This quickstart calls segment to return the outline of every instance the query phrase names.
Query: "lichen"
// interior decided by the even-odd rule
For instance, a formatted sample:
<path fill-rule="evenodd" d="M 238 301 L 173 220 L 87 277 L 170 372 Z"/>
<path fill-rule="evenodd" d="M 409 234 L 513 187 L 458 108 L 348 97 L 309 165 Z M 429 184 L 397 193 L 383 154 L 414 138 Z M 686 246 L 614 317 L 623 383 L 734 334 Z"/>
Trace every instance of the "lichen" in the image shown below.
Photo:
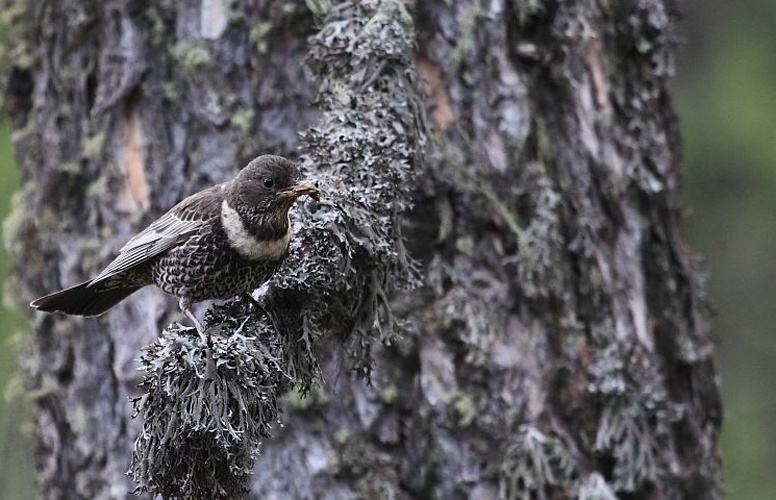
<path fill-rule="evenodd" d="M 389 455 L 376 448 L 367 441 L 355 436 L 349 436 L 340 442 L 335 455 L 330 458 L 329 465 L 329 473 L 335 477 L 346 477 L 355 487 L 357 491 L 356 498 L 397 498 L 401 496 L 397 484 Z"/>
<path fill-rule="evenodd" d="M 639 345 L 627 347 L 614 343 L 600 351 L 595 362 L 590 365 L 589 371 L 592 376 L 589 391 L 600 400 L 601 409 L 594 445 L 596 452 L 612 459 L 613 478 L 610 483 L 614 490 L 624 492 L 634 492 L 644 484 L 653 482 L 668 473 L 666 459 L 670 454 L 665 450 L 666 443 L 671 442 L 670 429 L 681 417 L 681 410 L 670 401 L 657 368 Z"/>
<path fill-rule="evenodd" d="M 571 452 L 558 437 L 546 434 L 534 427 L 523 424 L 504 446 L 498 469 L 499 477 L 499 497 L 505 499 L 534 499 L 543 500 L 547 498 L 567 497 L 570 492 L 564 490 L 569 484 L 574 484 L 579 474 L 577 462 Z"/>
<path fill-rule="evenodd" d="M 303 293 L 310 299 L 306 306 L 309 321 L 303 326 L 308 338 L 315 339 L 330 331 L 340 332 L 354 368 L 361 376 L 368 377 L 371 371 L 371 344 L 376 340 L 388 340 L 410 326 L 393 314 L 389 300 L 395 292 L 416 286 L 419 282 L 415 265 L 403 246 L 399 216 L 410 208 L 410 199 L 425 143 L 422 92 L 410 58 L 413 42 L 400 2 L 370 2 L 344 2 L 331 9 L 319 33 L 310 39 L 309 61 L 320 81 L 318 101 L 324 113 L 320 122 L 303 134 L 303 166 L 325 194 L 320 203 L 303 206 L 298 250 L 293 252 L 275 281 L 275 290 L 280 296 Z"/>
<path fill-rule="evenodd" d="M 474 39 L 477 35 L 479 22 L 486 14 L 484 10 L 478 5 L 471 3 L 466 8 L 466 12 L 462 18 L 458 37 L 451 57 L 452 71 L 459 71 L 464 65 L 464 61 L 471 56 L 476 44 Z M 464 81 L 469 84 L 473 84 L 472 77 L 465 72 L 463 74 Z"/>
<path fill-rule="evenodd" d="M 136 414 L 143 416 L 143 429 L 136 439 L 130 473 L 138 484 L 138 490 L 162 495 L 166 498 L 239 498 L 247 491 L 249 477 L 262 439 L 268 438 L 279 414 L 278 398 L 291 386 L 293 380 L 283 369 L 288 345 L 271 327 L 266 318 L 249 314 L 250 305 L 239 299 L 210 309 L 205 318 L 209 336 L 206 346 L 194 329 L 173 325 L 165 329 L 157 341 L 145 349 L 141 359 L 143 395 L 134 400 Z"/>
<path fill-rule="evenodd" d="M 561 233 L 561 221 L 558 213 L 562 195 L 552 187 L 549 179 L 543 178 L 537 183 L 535 197 L 535 211 L 528 225 L 519 235 L 519 254 L 516 258 L 518 281 L 527 298 L 556 298 L 562 296 L 565 286 L 566 267 L 563 263 L 565 250 L 564 239 Z"/>
<path fill-rule="evenodd" d="M 653 482 L 662 472 L 662 465 L 659 460 L 661 453 L 661 443 L 643 408 L 631 404 L 627 406 L 616 405 L 604 408 L 596 435 L 595 448 L 598 452 L 606 452 L 614 461 L 613 474 L 614 478 L 613 485 L 617 491 L 633 492 L 645 482 Z"/>
<path fill-rule="evenodd" d="M 577 500 L 617 500 L 617 496 L 611 487 L 600 473 L 596 472 L 593 472 L 580 481 L 577 496 Z"/>

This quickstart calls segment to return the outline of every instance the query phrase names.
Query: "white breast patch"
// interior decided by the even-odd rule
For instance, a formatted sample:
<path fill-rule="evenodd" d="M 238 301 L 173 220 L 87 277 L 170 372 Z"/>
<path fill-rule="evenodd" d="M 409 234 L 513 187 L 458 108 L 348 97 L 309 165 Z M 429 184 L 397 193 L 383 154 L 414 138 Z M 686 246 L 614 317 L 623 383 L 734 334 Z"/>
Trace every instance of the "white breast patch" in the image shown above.
<path fill-rule="evenodd" d="M 239 255 L 245 259 L 254 261 L 265 260 L 280 260 L 286 253 L 291 237 L 291 226 L 289 222 L 287 232 L 282 237 L 272 240 L 260 240 L 249 233 L 238 213 L 224 200 L 221 206 L 221 221 L 229 242 Z"/>

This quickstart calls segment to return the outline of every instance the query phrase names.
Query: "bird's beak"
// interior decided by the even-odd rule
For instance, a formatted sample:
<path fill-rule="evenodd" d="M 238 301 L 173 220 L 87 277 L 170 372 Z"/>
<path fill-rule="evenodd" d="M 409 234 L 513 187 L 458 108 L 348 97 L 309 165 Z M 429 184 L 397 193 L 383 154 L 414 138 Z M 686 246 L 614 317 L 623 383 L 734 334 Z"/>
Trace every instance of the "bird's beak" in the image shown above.
<path fill-rule="evenodd" d="M 309 182 L 299 182 L 288 188 L 279 192 L 279 195 L 288 198 L 295 199 L 303 195 L 307 195 L 316 200 L 319 200 L 319 190 Z"/>

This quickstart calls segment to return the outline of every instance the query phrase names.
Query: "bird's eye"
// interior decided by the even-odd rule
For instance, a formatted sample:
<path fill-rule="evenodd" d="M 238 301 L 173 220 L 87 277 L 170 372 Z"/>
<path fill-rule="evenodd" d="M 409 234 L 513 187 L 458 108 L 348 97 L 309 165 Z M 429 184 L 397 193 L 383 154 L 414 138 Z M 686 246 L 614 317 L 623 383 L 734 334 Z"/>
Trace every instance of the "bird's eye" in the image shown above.
<path fill-rule="evenodd" d="M 274 186 L 274 182 L 273 179 L 268 177 L 263 179 L 263 184 L 265 188 L 271 188 Z"/>

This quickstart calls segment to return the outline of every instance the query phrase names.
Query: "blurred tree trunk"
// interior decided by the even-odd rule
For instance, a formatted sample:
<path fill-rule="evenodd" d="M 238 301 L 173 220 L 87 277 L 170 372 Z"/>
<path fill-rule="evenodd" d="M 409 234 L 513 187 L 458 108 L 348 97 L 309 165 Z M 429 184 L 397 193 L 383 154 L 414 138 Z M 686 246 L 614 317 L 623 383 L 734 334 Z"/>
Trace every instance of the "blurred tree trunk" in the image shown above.
<path fill-rule="evenodd" d="M 434 141 L 416 191 L 416 208 L 405 222 L 409 248 L 420 263 L 425 287 L 395 299 L 394 312 L 415 321 L 417 328 L 395 344 L 376 348 L 372 388 L 350 376 L 336 334 L 323 340 L 324 383 L 311 399 L 289 399 L 277 438 L 265 443 L 257 463 L 251 498 L 713 498 L 722 496 L 717 443 L 721 413 L 703 286 L 680 232 L 680 143 L 667 87 L 672 71 L 677 15 L 671 2 L 647 0 L 625 2 L 437 1 L 406 3 L 418 47 L 413 60 L 426 81 Z M 16 123 L 15 146 L 23 178 L 22 197 L 9 226 L 24 300 L 80 281 L 98 271 L 131 235 L 187 194 L 228 178 L 253 155 L 266 151 L 293 156 L 302 130 L 316 124 L 315 77 L 304 67 L 308 36 L 326 21 L 327 2 L 201 0 L 177 2 L 4 1 L 14 17 L 5 103 Z M 32 352 L 22 362 L 30 374 L 36 406 L 38 472 L 44 498 L 128 498 L 133 486 L 125 475 L 139 423 L 132 419 L 128 397 L 137 392 L 137 355 L 176 314 L 175 301 L 149 287 L 98 320 L 35 314 Z"/>

